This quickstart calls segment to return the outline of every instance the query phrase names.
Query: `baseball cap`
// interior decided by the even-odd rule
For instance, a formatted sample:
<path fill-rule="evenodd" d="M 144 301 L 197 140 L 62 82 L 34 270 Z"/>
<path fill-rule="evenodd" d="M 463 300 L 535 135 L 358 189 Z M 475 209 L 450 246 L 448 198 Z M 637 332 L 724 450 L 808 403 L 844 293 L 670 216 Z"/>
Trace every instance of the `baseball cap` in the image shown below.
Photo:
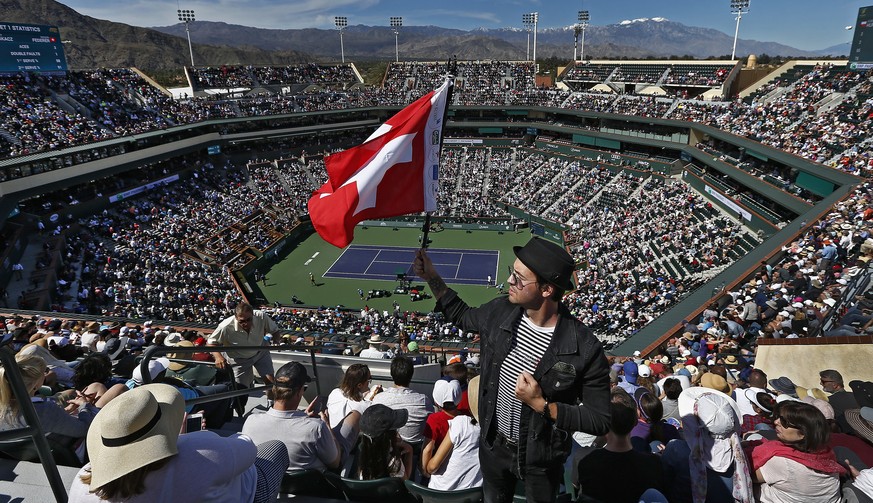
<path fill-rule="evenodd" d="M 434 403 L 442 408 L 446 403 L 451 402 L 456 406 L 460 403 L 462 392 L 460 384 L 457 380 L 446 381 L 441 379 L 436 381 L 434 385 L 433 396 Z"/>
<path fill-rule="evenodd" d="M 159 373 L 167 369 L 170 363 L 168 358 L 162 357 L 160 358 L 153 359 L 148 362 L 148 370 L 151 380 L 153 380 L 157 377 Z M 138 386 L 144 384 L 143 377 L 141 370 L 141 365 L 138 364 L 134 369 L 132 373 L 132 378 Z"/>
<path fill-rule="evenodd" d="M 274 386 L 285 388 L 298 388 L 306 383 L 313 381 L 308 375 L 304 366 L 298 362 L 289 362 L 279 368 L 275 375 Z"/>
<path fill-rule="evenodd" d="M 638 367 L 636 363 L 632 361 L 628 361 L 623 364 L 623 369 L 626 381 L 632 384 L 636 384 L 636 381 L 639 374 L 638 371 Z"/>
<path fill-rule="evenodd" d="M 405 425 L 408 417 L 408 411 L 405 409 L 393 409 L 383 404 L 373 404 L 364 411 L 359 422 L 360 433 L 365 436 L 372 439 L 380 436 L 388 431 L 396 430 Z"/>

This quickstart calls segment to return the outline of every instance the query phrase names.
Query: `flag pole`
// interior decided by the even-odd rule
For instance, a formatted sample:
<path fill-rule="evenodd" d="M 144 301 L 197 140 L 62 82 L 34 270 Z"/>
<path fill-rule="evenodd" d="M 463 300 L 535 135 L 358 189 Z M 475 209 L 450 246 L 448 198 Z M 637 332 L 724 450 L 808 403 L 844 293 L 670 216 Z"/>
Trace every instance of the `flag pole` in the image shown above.
<path fill-rule="evenodd" d="M 422 249 L 427 249 L 429 244 L 428 239 L 430 228 L 432 212 L 426 212 L 422 229 L 421 246 Z M 446 97 L 446 104 L 443 117 L 442 125 L 443 133 L 445 130 L 445 126 L 448 115 L 448 110 L 452 103 L 454 84 L 449 86 Z M 447 71 L 446 80 L 454 78 L 457 72 L 457 57 L 447 62 Z M 441 158 L 444 136 L 444 134 L 440 134 L 439 154 Z"/>

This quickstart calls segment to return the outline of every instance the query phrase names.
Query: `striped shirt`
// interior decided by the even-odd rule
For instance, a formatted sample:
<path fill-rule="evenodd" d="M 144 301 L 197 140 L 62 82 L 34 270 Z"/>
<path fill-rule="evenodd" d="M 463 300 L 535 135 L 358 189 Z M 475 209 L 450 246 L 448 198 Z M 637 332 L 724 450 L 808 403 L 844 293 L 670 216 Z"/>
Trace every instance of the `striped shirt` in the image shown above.
<path fill-rule="evenodd" d="M 524 370 L 533 374 L 536 368 L 547 349 L 554 331 L 554 327 L 543 328 L 535 325 L 525 313 L 513 327 L 513 339 L 511 343 L 512 348 L 501 365 L 497 401 L 497 423 L 498 431 L 511 441 L 517 441 L 522 407 L 522 403 L 515 395 L 515 390 L 518 377 Z"/>

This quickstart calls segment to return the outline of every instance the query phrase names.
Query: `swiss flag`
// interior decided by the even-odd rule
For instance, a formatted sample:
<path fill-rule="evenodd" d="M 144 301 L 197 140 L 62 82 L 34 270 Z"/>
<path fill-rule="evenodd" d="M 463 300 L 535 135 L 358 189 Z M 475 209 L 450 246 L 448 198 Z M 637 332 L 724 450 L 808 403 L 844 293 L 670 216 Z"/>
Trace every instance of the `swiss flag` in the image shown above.
<path fill-rule="evenodd" d="M 324 240 L 342 249 L 352 241 L 354 226 L 363 220 L 389 217 L 425 211 L 436 211 L 440 148 L 444 114 L 453 79 L 448 79 L 440 88 L 427 94 L 400 111 L 381 126 L 362 145 L 325 157 L 325 165 L 330 179 L 308 201 L 309 214 L 316 230 Z"/>

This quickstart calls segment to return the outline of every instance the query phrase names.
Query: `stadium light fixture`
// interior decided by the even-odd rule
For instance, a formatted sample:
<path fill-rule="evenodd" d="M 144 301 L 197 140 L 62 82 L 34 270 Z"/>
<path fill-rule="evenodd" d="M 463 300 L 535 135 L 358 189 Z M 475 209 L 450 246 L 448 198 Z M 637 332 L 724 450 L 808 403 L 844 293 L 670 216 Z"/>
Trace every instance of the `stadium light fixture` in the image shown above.
<path fill-rule="evenodd" d="M 195 15 L 193 10 L 187 10 L 178 9 L 177 12 L 179 21 L 183 22 L 185 25 L 188 42 L 192 69 L 195 65 L 194 60 L 193 51 L 190 34 L 189 25 L 190 23 L 195 21 Z"/>
<path fill-rule="evenodd" d="M 588 10 L 582 10 L 578 12 L 577 23 L 574 27 L 574 62 L 580 60 L 584 60 L 584 51 L 585 31 L 590 22 L 590 15 Z M 581 56 L 577 60 L 577 48 L 580 31 L 582 35 Z"/>
<path fill-rule="evenodd" d="M 341 49 L 341 57 L 342 63 L 345 63 L 344 54 L 343 32 L 348 25 L 348 21 L 347 17 L 335 16 L 335 26 L 338 31 L 340 35 Z"/>
<path fill-rule="evenodd" d="M 522 15 L 523 23 L 528 32 L 528 47 L 527 60 L 530 60 L 530 37 L 531 29 L 533 32 L 533 61 L 536 61 L 537 30 L 538 18 L 538 12 L 526 13 Z"/>
<path fill-rule="evenodd" d="M 399 63 L 399 44 L 398 39 L 401 27 L 402 27 L 402 17 L 398 16 L 391 16 L 389 20 L 392 31 L 395 36 L 395 61 Z"/>
<path fill-rule="evenodd" d="M 736 48 L 738 37 L 738 32 L 741 19 L 743 14 L 749 13 L 750 4 L 751 0 L 730 0 L 730 6 L 732 14 L 736 15 L 736 25 L 731 58 L 734 61 L 736 54 Z"/>

